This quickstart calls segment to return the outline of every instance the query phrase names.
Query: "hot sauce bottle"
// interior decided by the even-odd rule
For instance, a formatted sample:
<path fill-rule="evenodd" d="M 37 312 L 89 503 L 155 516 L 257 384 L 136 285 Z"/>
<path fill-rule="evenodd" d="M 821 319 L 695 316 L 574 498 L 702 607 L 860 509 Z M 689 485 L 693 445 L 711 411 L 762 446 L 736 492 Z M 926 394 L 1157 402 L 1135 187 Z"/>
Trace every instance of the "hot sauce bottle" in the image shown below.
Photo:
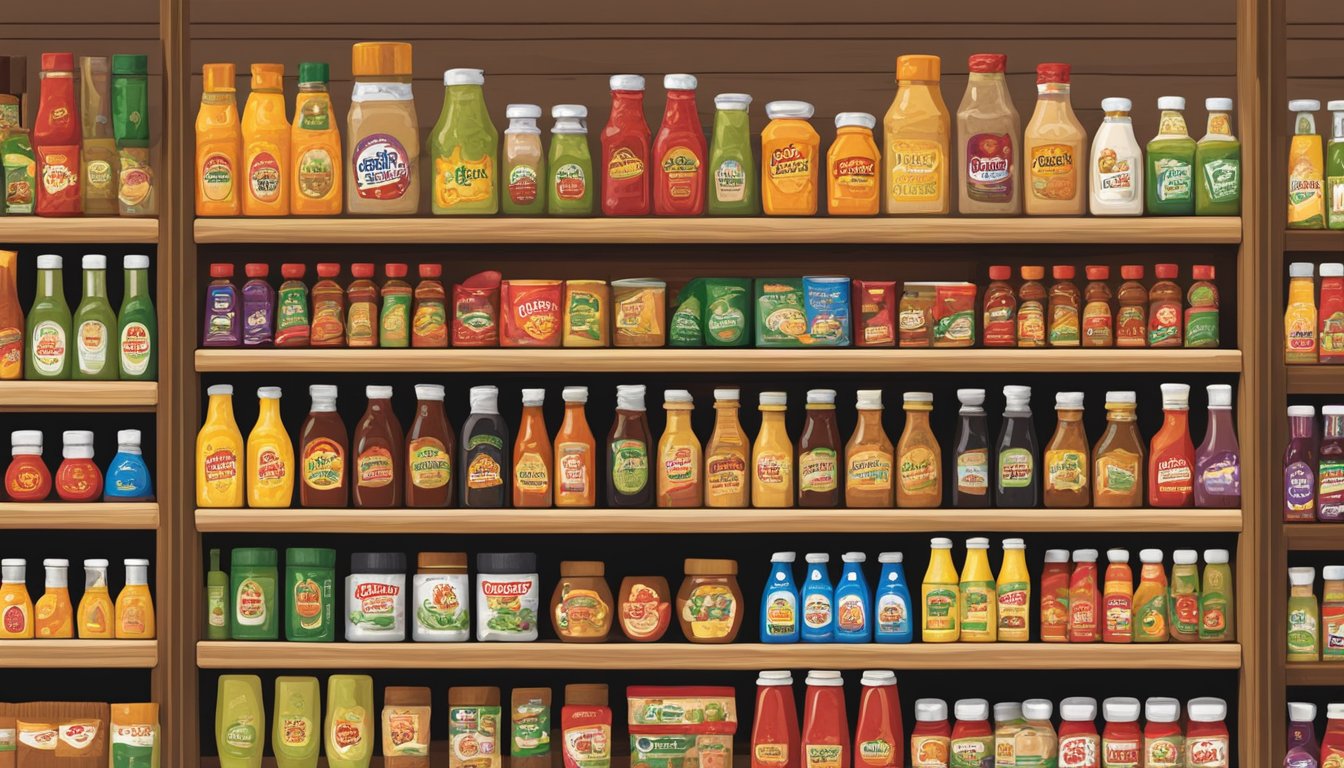
<path fill-rule="evenodd" d="M 1129 643 L 1133 641 L 1133 574 L 1129 564 L 1129 551 L 1124 549 L 1111 549 L 1107 552 L 1108 564 L 1103 581 L 1103 617 L 1102 640 L 1107 643 Z"/>
<path fill-rule="evenodd" d="M 663 120 L 652 147 L 653 175 L 653 213 L 657 215 L 702 215 L 705 209 L 707 144 L 698 115 L 695 101 L 696 77 L 688 74 L 669 74 L 664 77 L 664 87 L 668 92 Z"/>
<path fill-rule="evenodd" d="M 1098 551 L 1094 549 L 1073 550 L 1072 556 L 1074 567 L 1070 582 L 1068 612 L 1068 642 L 1073 643 L 1092 643 L 1101 641 L 1101 634 L 1098 622 L 1100 595 L 1097 582 L 1097 565 Z"/>
<path fill-rule="evenodd" d="M 845 703 L 843 681 L 840 672 L 813 670 L 808 672 L 804 720 L 801 734 L 802 748 L 802 765 L 811 767 L 828 766 L 832 768 L 850 768 L 851 763 L 850 750 L 851 745 Z"/>
<path fill-rule="evenodd" d="M 445 389 L 442 385 L 418 384 L 415 388 L 417 403 L 416 415 L 407 436 L 406 449 L 406 506 L 416 508 L 444 508 L 452 506 L 454 497 L 456 435 L 444 412 Z"/>
<path fill-rule="evenodd" d="M 36 213 L 40 216 L 73 216 L 82 213 L 82 197 L 80 181 L 82 131 L 75 92 L 74 59 L 70 52 L 43 53 L 41 57 L 40 98 L 37 118 L 32 132 L 32 144 L 36 159 Z"/>
<path fill-rule="evenodd" d="M 1194 490 L 1195 450 L 1189 433 L 1188 414 L 1189 384 L 1163 383 L 1161 387 L 1163 397 L 1164 423 L 1152 439 L 1149 453 L 1148 476 L 1148 498 L 1150 506 L 1167 508 L 1192 506 Z"/>
<path fill-rule="evenodd" d="M 1050 347 L 1078 347 L 1080 343 L 1080 325 L 1081 295 L 1073 280 L 1077 271 L 1070 265 L 1054 265 L 1052 269 L 1052 276 L 1056 282 L 1051 286 L 1049 294 L 1049 326 L 1048 339 Z"/>
<path fill-rule="evenodd" d="M 351 265 L 351 272 L 354 278 L 347 288 L 347 298 L 348 312 L 346 326 L 346 344 L 351 348 L 364 348 L 377 347 L 379 343 L 378 288 L 372 280 L 375 272 L 373 263 L 356 263 Z"/>
<path fill-rule="evenodd" d="M 1101 768 L 1100 756 L 1101 748 L 1101 740 L 1095 725 L 1097 702 L 1093 697 L 1070 697 L 1060 701 L 1060 712 L 1061 722 L 1058 734 L 1058 763 L 1061 768 Z"/>
<path fill-rule="evenodd" d="M 11 453 L 13 458 L 5 473 L 5 497 L 14 502 L 33 502 L 47 500 L 52 488 L 52 480 L 50 472 L 42 458 L 42 444 L 43 436 L 41 430 L 15 430 L 11 437 L 12 444 Z"/>
<path fill-rule="evenodd" d="M 460 439 L 460 471 L 461 504 L 462 508 L 501 508 L 506 506 L 510 498 L 505 449 L 509 431 L 498 411 L 498 388 L 493 386 L 477 386 L 470 389 L 471 413 L 462 428 Z"/>
<path fill-rule="evenodd" d="M 983 308 L 984 347 L 1017 347 L 1017 299 L 1013 288 L 1007 281 L 1011 278 L 1012 270 L 1010 266 L 997 265 L 989 268 L 990 283 L 985 290 Z"/>
<path fill-rule="evenodd" d="M 1115 346 L 1123 348 L 1146 348 L 1148 341 L 1148 298 L 1147 291 L 1140 281 L 1144 278 L 1144 267 L 1140 265 L 1123 265 L 1119 271 L 1124 281 L 1119 288 L 1116 296 L 1118 305 L 1115 322 Z"/>
<path fill-rule="evenodd" d="M 554 463 L 555 503 L 557 507 L 576 507 L 585 508 L 595 506 L 595 486 L 596 478 L 595 463 L 596 443 L 586 419 L 585 406 L 588 396 L 588 388 L 571 386 L 563 388 L 562 397 L 565 404 L 564 419 L 555 439 L 553 450 Z"/>
<path fill-rule="evenodd" d="M 348 505 L 349 487 L 346 480 L 348 445 L 348 435 L 344 422 L 336 411 L 337 387 L 333 385 L 310 385 L 309 392 L 312 402 L 310 412 L 303 425 L 300 435 L 300 505 L 307 508 L 344 508 Z"/>
<path fill-rule="evenodd" d="M 926 698 L 915 700 L 915 726 L 911 733 L 910 746 L 912 768 L 924 768 L 949 766 L 951 728 L 947 718 L 947 706 L 944 700 Z"/>
<path fill-rule="evenodd" d="M 545 392 L 544 388 L 522 389 L 522 400 L 523 410 L 513 450 L 513 507 L 520 508 L 551 507 L 552 502 L 552 485 L 551 481 L 552 447 L 542 414 Z"/>
<path fill-rule="evenodd" d="M 644 399 L 646 387 L 642 385 L 618 385 L 615 419 L 607 440 L 607 499 L 610 507 L 645 508 L 653 506 L 654 484 L 650 482 L 649 459 L 651 439 L 646 417 Z"/>
<path fill-rule="evenodd" d="M 1057 428 L 1044 452 L 1044 506 L 1051 508 L 1067 507 L 1080 508 L 1089 506 L 1091 498 L 1087 435 L 1083 423 L 1084 392 L 1058 392 L 1056 398 Z"/>
<path fill-rule="evenodd" d="M 83 502 L 96 501 L 101 498 L 104 484 L 102 473 L 93 461 L 93 431 L 74 430 L 63 432 L 63 460 L 58 469 L 54 480 L 57 494 L 62 501 L 73 502 Z"/>
<path fill-rule="evenodd" d="M 854 754 L 859 756 L 858 761 L 868 768 L 899 768 L 904 765 L 904 728 L 896 677 L 892 670 L 865 670 L 861 679 L 862 690 L 854 741 Z"/>
<path fill-rule="evenodd" d="M 1182 324 L 1182 291 L 1174 281 L 1179 272 L 1177 264 L 1157 264 L 1153 269 L 1158 280 L 1149 288 L 1149 321 L 1148 346 L 1153 348 L 1168 347 L 1181 347 L 1183 343 Z"/>
<path fill-rule="evenodd" d="M 355 465 L 352 472 L 354 506 L 364 508 L 393 508 L 401 506 L 403 497 L 402 478 L 404 463 L 402 452 L 404 441 L 402 430 L 392 410 L 391 401 L 393 391 L 391 386 L 366 386 L 368 405 L 356 428 L 354 443 Z"/>
<path fill-rule="evenodd" d="M 839 457 L 840 442 L 835 409 L 835 390 L 815 389 L 807 392 L 806 420 L 798 445 L 798 506 L 805 508 L 833 508 L 839 506 L 841 500 Z"/>
<path fill-rule="evenodd" d="M 986 699 L 963 699 L 954 702 L 954 713 L 956 720 L 950 738 L 951 765 L 969 765 L 979 766 L 994 759 L 994 745 L 993 730 L 989 723 L 990 706 Z"/>
<path fill-rule="evenodd" d="M 1089 281 L 1084 292 L 1084 305 L 1082 315 L 1081 347 L 1110 347 L 1114 344 L 1113 319 L 1114 312 L 1112 292 L 1108 283 L 1110 276 L 1110 267 L 1103 265 L 1090 265 L 1085 268 L 1086 275 Z"/>
<path fill-rule="evenodd" d="M 1021 348 L 1042 348 L 1046 346 L 1047 331 L 1046 320 L 1046 300 L 1047 296 L 1044 286 L 1039 282 L 1044 276 L 1044 268 L 1040 266 L 1024 266 L 1020 269 L 1022 282 L 1018 290 L 1017 329 L 1017 346 Z"/>
<path fill-rule="evenodd" d="M 442 268 L 439 264 L 423 263 L 418 266 L 419 281 L 414 290 L 414 303 L 411 326 L 411 347 L 416 348 L 447 348 L 448 342 L 446 311 L 446 294 L 441 280 Z"/>
<path fill-rule="evenodd" d="M 641 75 L 613 75 L 609 81 L 612 94 L 612 104 L 610 118 L 601 136 L 603 178 L 601 185 L 602 194 L 601 209 L 605 216 L 629 216 L 648 215 L 651 210 L 649 160 L 651 131 L 644 117 L 644 100 L 645 80 Z"/>
<path fill-rule="evenodd" d="M 1040 610 L 1041 616 L 1040 638 L 1042 642 L 1066 642 L 1068 638 L 1069 586 L 1069 550 L 1051 549 L 1045 553 L 1041 582 Z"/>
<path fill-rule="evenodd" d="M 1142 736 L 1137 722 L 1140 714 L 1140 703 L 1136 698 L 1118 697 L 1105 699 L 1102 707 L 1105 723 L 1101 743 L 1101 765 L 1106 766 L 1142 766 Z"/>
<path fill-rule="evenodd" d="M 340 274 L 340 263 L 320 263 L 315 267 L 319 279 L 311 291 L 312 315 L 311 347 L 344 347 L 346 342 L 345 325 L 345 292 L 335 280 Z"/>

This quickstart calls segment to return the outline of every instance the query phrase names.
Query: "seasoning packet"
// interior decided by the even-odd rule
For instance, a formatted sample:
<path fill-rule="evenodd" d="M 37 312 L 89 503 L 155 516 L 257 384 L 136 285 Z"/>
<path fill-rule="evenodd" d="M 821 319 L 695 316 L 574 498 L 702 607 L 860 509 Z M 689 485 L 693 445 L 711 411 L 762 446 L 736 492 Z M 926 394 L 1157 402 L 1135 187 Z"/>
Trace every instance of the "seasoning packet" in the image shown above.
<path fill-rule="evenodd" d="M 551 688 L 514 688 L 511 694 L 511 735 L 510 758 L 511 768 L 549 768 L 551 747 L 550 739 L 551 719 Z"/>
<path fill-rule="evenodd" d="M 850 280 L 846 277 L 820 277 L 811 276 L 803 278 L 803 286 L 808 337 L 804 342 L 820 346 L 848 346 L 850 342 Z"/>
<path fill-rule="evenodd" d="M 607 316 L 610 297 L 607 282 L 600 280 L 568 280 L 565 285 L 562 343 L 563 347 L 606 347 L 610 345 Z"/>
<path fill-rule="evenodd" d="M 807 320 L 804 308 L 802 280 L 798 278 L 758 278 L 755 282 L 755 338 L 757 347 L 801 347 L 807 331 Z"/>
<path fill-rule="evenodd" d="M 926 348 L 932 346 L 933 307 L 936 296 L 936 286 L 931 283 L 904 283 L 899 309 L 898 339 L 900 348 Z"/>
<path fill-rule="evenodd" d="M 501 712 L 499 688 L 488 686 L 458 687 L 449 688 L 449 723 L 450 751 L 449 768 L 502 768 L 502 757 L 500 740 Z"/>
<path fill-rule="evenodd" d="M 963 348 L 975 346 L 976 334 L 975 309 L 977 293 L 977 287 L 971 283 L 940 283 L 935 286 L 935 299 L 933 307 L 933 346 L 939 348 Z"/>
<path fill-rule="evenodd" d="M 0 161 L 3 165 L 5 182 L 5 195 L 4 204 L 6 214 L 30 214 L 34 213 L 36 162 L 28 131 L 23 129 L 12 129 L 6 133 L 3 141 L 0 145 Z"/>
<path fill-rule="evenodd" d="M 452 344 L 456 347 L 499 347 L 499 311 L 502 274 L 496 271 L 483 271 L 468 278 L 461 283 L 453 286 L 454 317 L 452 327 Z"/>
<path fill-rule="evenodd" d="M 669 332 L 669 347 L 702 347 L 705 342 L 703 327 L 704 289 L 704 278 L 692 278 L 676 295 L 676 307 L 671 318 Z"/>
<path fill-rule="evenodd" d="M 560 347 L 561 338 L 562 310 L 562 283 L 558 280 L 506 280 L 501 283 L 501 302 L 503 321 L 503 331 L 500 337 L 500 347 Z"/>
<path fill-rule="evenodd" d="M 383 768 L 430 768 L 430 724 L 432 693 L 428 687 L 410 687 L 388 686 L 384 691 L 384 706 L 381 714 L 382 748 L 384 757 Z"/>
<path fill-rule="evenodd" d="M 627 688 L 628 714 L 632 764 L 652 768 L 732 768 L 732 740 L 737 728 L 735 691 L 732 687 L 709 686 L 632 686 Z"/>
<path fill-rule="evenodd" d="M 614 347 L 663 347 L 666 342 L 666 283 L 660 280 L 644 278 L 632 278 L 612 281 L 613 303 Z"/>
<path fill-rule="evenodd" d="M 110 768 L 154 768 L 159 765 L 159 705 L 154 703 L 116 704 L 110 707 Z"/>
<path fill-rule="evenodd" d="M 726 347 L 747 346 L 750 342 L 750 304 L 751 280 L 746 278 L 705 278 L 704 283 L 704 292 L 706 304 L 706 316 L 704 320 L 704 339 L 709 346 Z"/>
<path fill-rule="evenodd" d="M 860 325 L 855 334 L 854 342 L 857 347 L 895 347 L 896 339 L 895 311 L 896 311 L 895 283 L 891 281 L 870 281 L 857 279 L 853 281 L 852 292 L 858 310 Z"/>

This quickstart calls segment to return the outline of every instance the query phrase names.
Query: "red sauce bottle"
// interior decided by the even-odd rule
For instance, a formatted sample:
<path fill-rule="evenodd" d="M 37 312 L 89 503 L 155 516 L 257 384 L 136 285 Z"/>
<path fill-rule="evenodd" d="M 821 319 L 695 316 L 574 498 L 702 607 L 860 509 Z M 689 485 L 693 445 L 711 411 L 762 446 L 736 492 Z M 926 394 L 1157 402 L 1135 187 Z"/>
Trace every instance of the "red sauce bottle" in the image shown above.
<path fill-rule="evenodd" d="M 355 465 L 352 472 L 354 506 L 365 508 L 386 508 L 401 507 L 403 498 L 404 434 L 391 408 L 392 386 L 366 386 L 368 405 L 356 428 L 354 443 Z"/>
<path fill-rule="evenodd" d="M 92 431 L 75 430 L 63 432 L 63 460 L 58 469 L 54 480 L 58 498 L 68 502 L 85 502 L 96 501 L 101 498 L 104 484 L 103 475 L 94 462 L 93 435 Z"/>
<path fill-rule="evenodd" d="M 1174 698 L 1152 697 L 1145 700 L 1145 718 L 1146 722 L 1143 732 L 1143 759 L 1145 764 L 1157 768 L 1166 765 L 1175 765 L 1177 758 L 1184 754 L 1184 739 L 1180 724 L 1180 702 Z"/>
<path fill-rule="evenodd" d="M 1093 697 L 1069 697 L 1060 702 L 1061 723 L 1058 732 L 1058 765 L 1062 768 L 1101 768 L 1101 739 L 1096 727 L 1097 702 Z"/>
<path fill-rule="evenodd" d="M 751 738 L 751 768 L 800 768 L 802 764 L 800 745 L 800 729 L 793 689 L 793 677 L 789 671 L 761 671 L 758 677 L 755 716 Z"/>
<path fill-rule="evenodd" d="M 1227 706 L 1224 699 L 1210 697 L 1191 699 L 1187 704 L 1187 713 L 1189 722 L 1185 739 L 1185 748 L 1188 765 L 1215 768 L 1226 768 L 1230 763 L 1231 748 L 1229 734 L 1225 721 Z"/>
<path fill-rule="evenodd" d="M 1017 347 L 1017 299 L 1013 288 L 1007 281 L 1011 279 L 1012 267 L 999 265 L 989 267 L 989 276 L 992 281 L 985 290 L 983 305 L 984 347 Z"/>
<path fill-rule="evenodd" d="M 441 385 L 417 384 L 415 388 L 417 400 L 417 412 L 407 437 L 406 452 L 406 506 L 414 508 L 446 508 L 452 506 L 454 495 L 456 435 L 446 417 L 444 407 L 445 388 Z"/>
<path fill-rule="evenodd" d="M 950 754 L 957 756 L 958 764 L 984 765 L 986 761 L 992 762 L 994 758 L 994 738 L 993 729 L 989 722 L 990 706 L 986 699 L 963 699 L 955 702 L 954 707 L 956 722 L 951 732 L 950 747 Z"/>
<path fill-rule="evenodd" d="M 1124 265 L 1119 269 L 1123 281 L 1116 294 L 1117 308 L 1115 320 L 1115 346 L 1126 348 L 1142 348 L 1148 345 L 1148 294 L 1141 282 L 1144 277 L 1144 267 L 1140 265 Z"/>
<path fill-rule="evenodd" d="M 948 722 L 946 702 L 940 699 L 925 698 L 915 701 L 915 713 L 916 725 L 912 731 L 910 740 L 911 762 L 912 766 L 947 765 L 950 757 L 950 740 L 951 730 Z"/>
<path fill-rule="evenodd" d="M 1162 384 L 1164 423 L 1152 439 L 1149 455 L 1148 478 L 1148 492 L 1149 504 L 1154 507 L 1177 508 L 1193 506 L 1195 451 L 1189 432 L 1188 415 L 1189 386 L 1185 384 Z"/>
<path fill-rule="evenodd" d="M 823 765 L 829 768 L 851 768 L 850 737 L 844 698 L 843 679 L 838 671 L 813 671 L 808 672 L 804 722 L 802 734 L 802 765 Z"/>
<path fill-rule="evenodd" d="M 895 674 L 887 670 L 870 670 L 864 672 L 861 681 L 862 691 L 856 728 L 853 754 L 857 756 L 856 761 L 866 768 L 901 768 L 905 765 L 904 754 L 905 741 L 899 694 Z"/>
<path fill-rule="evenodd" d="M 50 494 L 52 487 L 52 478 L 50 472 L 42 458 L 42 432 L 38 430 L 17 430 L 12 433 L 12 461 L 5 472 L 5 496 L 12 502 L 34 502 L 46 500 Z"/>
<path fill-rule="evenodd" d="M 1103 714 L 1106 722 L 1102 735 L 1102 765 L 1137 766 L 1142 765 L 1141 754 L 1142 736 L 1137 722 L 1140 714 L 1140 703 L 1138 699 L 1125 697 L 1107 698 L 1103 703 Z"/>
<path fill-rule="evenodd" d="M 640 75 L 614 75 L 610 79 L 612 94 L 612 106 L 609 120 L 601 136 L 603 180 L 601 185 L 602 195 L 601 207 L 603 214 L 610 216 L 627 216 L 648 215 L 651 211 L 649 161 L 651 131 L 645 119 L 643 106 L 645 81 Z"/>
<path fill-rule="evenodd" d="M 1148 346 L 1154 348 L 1170 347 L 1178 348 L 1183 346 L 1182 322 L 1183 318 L 1183 292 L 1174 281 L 1178 277 L 1179 269 L 1177 264 L 1164 263 L 1155 265 L 1154 270 L 1157 280 L 1149 289 L 1149 325 Z"/>
<path fill-rule="evenodd" d="M 79 182 L 82 132 L 75 89 L 74 58 L 70 52 L 43 53 L 41 57 L 40 98 L 37 118 L 33 128 L 32 143 L 36 161 L 36 214 L 40 216 L 72 216 L 82 214 L 82 196 Z"/>
<path fill-rule="evenodd" d="M 664 86 L 668 93 L 663 120 L 652 148 L 653 172 L 653 213 L 657 215 L 696 216 L 705 213 L 707 145 L 695 102 L 696 77 L 686 74 L 669 74 L 664 77 Z"/>
<path fill-rule="evenodd" d="M 1098 551 L 1094 549 L 1074 550 L 1072 557 L 1074 564 L 1069 593 L 1069 606 L 1068 638 L 1070 643 L 1086 643 L 1099 642 L 1101 638 L 1098 625 L 1098 609 L 1100 597 L 1097 581 L 1098 572 L 1097 565 Z"/>

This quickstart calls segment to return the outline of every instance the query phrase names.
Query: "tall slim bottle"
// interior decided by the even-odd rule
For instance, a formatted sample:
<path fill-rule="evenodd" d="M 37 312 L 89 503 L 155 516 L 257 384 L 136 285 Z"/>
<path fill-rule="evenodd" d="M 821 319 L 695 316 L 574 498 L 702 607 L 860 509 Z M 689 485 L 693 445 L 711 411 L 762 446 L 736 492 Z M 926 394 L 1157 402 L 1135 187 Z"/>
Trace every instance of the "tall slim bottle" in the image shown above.
<path fill-rule="evenodd" d="M 24 377 L 29 380 L 66 380 L 71 378 L 73 350 L 71 337 L 72 317 L 65 299 L 61 255 L 44 254 L 37 257 L 37 282 L 36 295 L 27 315 L 28 358 Z"/>
<path fill-rule="evenodd" d="M 118 378 L 118 357 L 112 338 L 117 328 L 117 319 L 107 298 L 106 271 L 106 255 L 91 254 L 83 256 L 83 297 L 72 318 L 76 363 L 72 370 L 72 378 L 79 380 L 110 380 Z"/>

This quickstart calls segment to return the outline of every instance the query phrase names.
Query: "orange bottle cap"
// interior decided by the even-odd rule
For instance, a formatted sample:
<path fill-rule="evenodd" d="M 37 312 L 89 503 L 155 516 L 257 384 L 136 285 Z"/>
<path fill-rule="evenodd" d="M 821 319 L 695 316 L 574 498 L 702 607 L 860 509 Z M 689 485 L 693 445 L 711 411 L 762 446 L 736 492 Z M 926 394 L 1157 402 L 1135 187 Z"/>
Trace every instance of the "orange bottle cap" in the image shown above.
<path fill-rule="evenodd" d="M 1044 277 L 1045 271 L 1043 266 L 1023 266 L 1021 269 L 1021 275 L 1024 280 L 1039 280 Z"/>
<path fill-rule="evenodd" d="M 235 91 L 235 84 L 236 72 L 235 65 L 231 63 L 212 63 L 204 65 L 202 70 L 204 92 L 226 92 L 231 93 Z"/>
<path fill-rule="evenodd" d="M 283 90 L 284 64 L 251 64 L 251 89 L 256 90 Z"/>
<path fill-rule="evenodd" d="M 352 72 L 355 77 L 386 76 L 404 77 L 412 75 L 412 47 L 410 43 L 387 42 L 367 42 L 354 44 L 352 50 Z"/>
<path fill-rule="evenodd" d="M 897 58 L 897 81 L 939 81 L 941 72 L 941 62 L 939 57 L 935 55 L 920 55 L 904 55 Z"/>

